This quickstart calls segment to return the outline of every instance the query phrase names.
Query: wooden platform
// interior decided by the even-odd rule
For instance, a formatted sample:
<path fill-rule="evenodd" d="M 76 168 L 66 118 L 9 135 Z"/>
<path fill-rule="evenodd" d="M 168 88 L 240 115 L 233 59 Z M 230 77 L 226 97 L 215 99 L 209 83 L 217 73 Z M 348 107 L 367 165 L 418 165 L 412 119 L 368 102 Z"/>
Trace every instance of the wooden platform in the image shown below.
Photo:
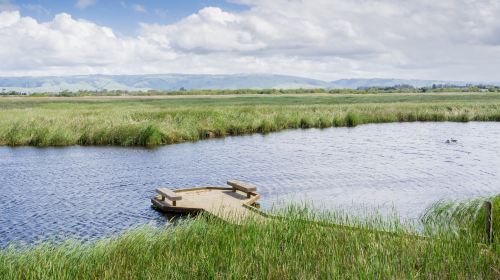
<path fill-rule="evenodd" d="M 194 214 L 205 211 L 222 219 L 229 222 L 238 224 L 247 219 L 254 219 L 259 220 L 265 217 L 254 207 L 257 201 L 261 196 L 255 192 L 246 193 L 229 187 L 219 187 L 210 186 L 176 190 L 174 192 L 183 196 L 181 200 L 176 201 L 176 206 L 174 206 L 172 201 L 162 200 L 161 194 L 151 199 L 154 207 L 162 212 L 173 213 L 183 213 Z"/>

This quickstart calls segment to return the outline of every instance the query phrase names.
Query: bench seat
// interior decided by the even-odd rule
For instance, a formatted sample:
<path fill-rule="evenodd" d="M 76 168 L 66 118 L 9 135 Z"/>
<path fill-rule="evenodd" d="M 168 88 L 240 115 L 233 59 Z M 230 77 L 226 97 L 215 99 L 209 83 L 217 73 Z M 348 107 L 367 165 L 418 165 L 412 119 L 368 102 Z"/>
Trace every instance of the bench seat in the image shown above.
<path fill-rule="evenodd" d="M 156 191 L 161 197 L 162 199 L 160 200 L 164 201 L 165 199 L 166 198 L 171 201 L 173 206 L 176 206 L 176 201 L 182 200 L 182 196 L 179 194 L 167 188 L 157 188 Z"/>
<path fill-rule="evenodd" d="M 254 185 L 236 180 L 231 180 L 227 181 L 227 184 L 232 187 L 233 191 L 239 190 L 243 192 L 247 193 L 247 197 L 250 197 L 250 194 L 256 191 L 257 189 L 258 188 Z"/>

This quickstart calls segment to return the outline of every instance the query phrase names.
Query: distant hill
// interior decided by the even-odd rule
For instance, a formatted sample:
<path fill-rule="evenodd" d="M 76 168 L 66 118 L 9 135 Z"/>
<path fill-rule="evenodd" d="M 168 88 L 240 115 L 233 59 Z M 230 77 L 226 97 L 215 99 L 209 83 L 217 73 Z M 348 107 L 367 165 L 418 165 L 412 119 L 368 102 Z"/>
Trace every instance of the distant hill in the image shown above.
<path fill-rule="evenodd" d="M 156 90 L 203 89 L 240 89 L 247 88 L 251 89 L 274 88 L 288 89 L 293 88 L 344 88 L 355 89 L 361 87 L 387 87 L 404 84 L 416 87 L 432 86 L 434 84 L 444 84 L 465 85 L 465 82 L 455 82 L 432 80 L 377 79 L 345 79 L 333 81 L 325 81 L 294 76 L 278 75 L 256 74 L 215 75 L 167 74 L 160 74 L 156 75 L 93 75 L 38 77 L 0 77 L 0 91 L 5 92 L 12 91 L 30 93 L 39 92 L 86 91 L 119 90 L 138 91 Z"/>
<path fill-rule="evenodd" d="M 430 80 L 420 80 L 398 79 L 340 79 L 342 80 L 337 80 L 330 83 L 330 88 L 347 88 L 354 89 L 358 88 L 377 87 L 390 87 L 398 85 L 409 85 L 417 88 L 422 87 L 429 87 L 433 85 L 449 85 L 464 86 L 471 83 L 465 82 L 456 81 Z"/>

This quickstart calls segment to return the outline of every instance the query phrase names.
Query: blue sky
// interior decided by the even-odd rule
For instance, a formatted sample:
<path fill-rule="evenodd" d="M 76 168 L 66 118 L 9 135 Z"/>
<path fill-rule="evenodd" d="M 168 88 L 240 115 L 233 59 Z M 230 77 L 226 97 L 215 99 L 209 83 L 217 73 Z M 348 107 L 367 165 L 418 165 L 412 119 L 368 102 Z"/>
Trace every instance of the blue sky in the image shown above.
<path fill-rule="evenodd" d="M 57 14 L 62 12 L 71 14 L 75 17 L 92 21 L 100 25 L 112 27 L 116 31 L 128 35 L 136 34 L 139 22 L 151 23 L 168 24 L 175 22 L 205 7 L 212 6 L 216 6 L 228 11 L 236 12 L 248 9 L 248 6 L 221 0 L 180 0 L 174 1 L 170 0 L 158 1 L 129 1 L 107 0 L 87 1 L 88 5 L 79 6 L 77 0 L 61 1 L 39 0 L 15 0 L 9 2 L 19 8 L 23 15 L 29 16 L 41 21 L 47 21 L 53 18 Z"/>
<path fill-rule="evenodd" d="M 158 74 L 171 73 L 216 74 L 259 73 L 292 75 L 327 80 L 346 78 L 397 78 L 469 81 L 499 81 L 498 68 L 500 59 L 500 1 L 494 0 L 310 0 L 187 0 L 180 1 L 84 0 L 51 1 L 47 0 L 0 0 L 0 76 L 103 74 Z"/>

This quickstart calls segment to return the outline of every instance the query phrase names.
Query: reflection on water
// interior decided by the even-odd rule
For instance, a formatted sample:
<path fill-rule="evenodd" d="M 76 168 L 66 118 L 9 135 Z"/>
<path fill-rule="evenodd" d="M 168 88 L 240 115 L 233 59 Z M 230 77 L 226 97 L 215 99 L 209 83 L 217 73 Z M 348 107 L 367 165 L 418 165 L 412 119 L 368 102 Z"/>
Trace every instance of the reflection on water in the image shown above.
<path fill-rule="evenodd" d="M 50 237 L 97 237 L 121 232 L 131 227 L 148 223 L 163 224 L 166 219 L 150 208 L 150 199 L 156 186 L 179 188 L 201 185 L 221 185 L 231 177 L 255 183 L 262 196 L 261 205 L 265 210 L 278 202 L 294 200 L 313 202 L 315 206 L 333 209 L 359 205 L 397 209 L 404 217 L 415 218 L 428 206 L 439 199 L 467 197 L 500 193 L 500 123 L 397 123 L 368 125 L 353 128 L 343 128 L 296 130 L 264 135 L 244 136 L 167 146 L 152 150 L 137 148 L 99 147 L 37 148 L 28 147 L 16 148 L 0 147 L 0 246 L 15 240 L 29 242 Z M 445 143 L 450 138 L 458 142 Z"/>

